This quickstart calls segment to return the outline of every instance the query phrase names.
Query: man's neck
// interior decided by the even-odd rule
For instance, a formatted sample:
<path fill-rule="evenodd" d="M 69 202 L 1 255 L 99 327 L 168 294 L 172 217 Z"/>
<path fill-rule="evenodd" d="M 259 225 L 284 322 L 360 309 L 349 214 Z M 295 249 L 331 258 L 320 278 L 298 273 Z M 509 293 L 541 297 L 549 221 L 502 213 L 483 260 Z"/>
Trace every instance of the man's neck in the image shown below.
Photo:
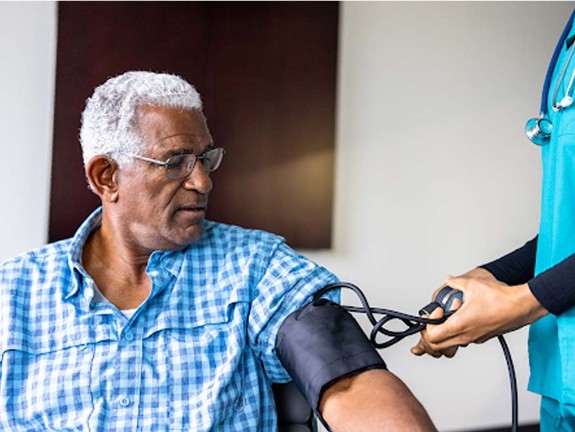
<path fill-rule="evenodd" d="M 104 224 L 90 236 L 83 249 L 83 265 L 85 270 L 93 279 L 97 287 L 104 297 L 120 309 L 129 309 L 137 307 L 150 295 L 151 282 L 145 271 L 150 253 L 138 251 L 113 235 L 111 230 Z"/>

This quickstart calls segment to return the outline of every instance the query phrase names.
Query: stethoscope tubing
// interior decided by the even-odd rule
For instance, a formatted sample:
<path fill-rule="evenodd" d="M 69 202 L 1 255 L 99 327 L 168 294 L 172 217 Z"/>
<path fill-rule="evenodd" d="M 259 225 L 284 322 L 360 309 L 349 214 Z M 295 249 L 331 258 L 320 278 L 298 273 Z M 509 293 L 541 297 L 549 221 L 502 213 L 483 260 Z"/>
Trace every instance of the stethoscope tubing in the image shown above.
<path fill-rule="evenodd" d="M 530 118 L 525 125 L 525 132 L 530 141 L 539 146 L 545 146 L 550 143 L 553 126 L 553 124 L 548 115 L 549 111 L 549 94 L 552 80 L 558 60 L 572 28 L 575 16 L 575 9 L 574 9 L 559 39 L 548 67 L 544 83 L 542 90 L 540 112 L 539 116 Z M 573 99 L 570 94 L 575 78 L 575 69 L 574 69 L 563 97 L 560 102 L 557 102 L 559 89 L 575 51 L 575 45 L 574 41 L 570 41 L 569 52 L 562 68 L 555 87 L 552 98 L 552 111 L 559 112 L 573 105 Z"/>
<path fill-rule="evenodd" d="M 562 33 L 556 46 L 546 74 L 546 75 L 542 91 L 540 111 L 541 117 L 545 116 L 548 112 L 548 102 L 549 92 L 551 84 L 553 73 L 564 44 L 570 32 L 573 22 L 575 15 L 575 9 L 574 9 Z"/>

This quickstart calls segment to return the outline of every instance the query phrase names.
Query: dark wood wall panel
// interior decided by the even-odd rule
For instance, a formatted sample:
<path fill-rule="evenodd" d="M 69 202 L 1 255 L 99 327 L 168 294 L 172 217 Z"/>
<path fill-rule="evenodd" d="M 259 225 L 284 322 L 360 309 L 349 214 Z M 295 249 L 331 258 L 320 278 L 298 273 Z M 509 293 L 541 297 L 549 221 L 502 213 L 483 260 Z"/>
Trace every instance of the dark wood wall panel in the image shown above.
<path fill-rule="evenodd" d="M 78 135 L 81 114 L 85 101 L 95 87 L 110 77 L 129 70 L 150 70 L 177 73 L 196 86 L 202 95 L 210 129 L 217 145 L 225 147 L 227 153 L 222 166 L 213 176 L 215 185 L 210 197 L 208 219 L 267 230 L 284 236 L 292 246 L 303 248 L 326 248 L 331 246 L 333 188 L 337 50 L 338 3 L 329 2 L 61 2 L 59 12 L 53 163 L 49 238 L 55 240 L 70 236 L 79 224 L 98 204 L 97 198 L 89 192 L 84 179 Z"/>

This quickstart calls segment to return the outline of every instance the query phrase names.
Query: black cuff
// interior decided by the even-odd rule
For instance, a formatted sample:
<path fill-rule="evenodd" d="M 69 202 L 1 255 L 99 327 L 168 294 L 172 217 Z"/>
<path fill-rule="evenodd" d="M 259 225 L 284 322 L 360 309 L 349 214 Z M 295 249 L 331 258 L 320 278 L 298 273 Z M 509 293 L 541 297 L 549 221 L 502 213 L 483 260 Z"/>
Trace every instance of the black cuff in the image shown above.
<path fill-rule="evenodd" d="M 386 369 L 386 365 L 352 315 L 339 305 L 327 299 L 319 299 L 305 306 L 288 316 L 279 328 L 275 346 L 277 355 L 283 365 L 312 408 L 317 413 L 322 392 L 338 379 L 347 376 L 370 369 Z"/>

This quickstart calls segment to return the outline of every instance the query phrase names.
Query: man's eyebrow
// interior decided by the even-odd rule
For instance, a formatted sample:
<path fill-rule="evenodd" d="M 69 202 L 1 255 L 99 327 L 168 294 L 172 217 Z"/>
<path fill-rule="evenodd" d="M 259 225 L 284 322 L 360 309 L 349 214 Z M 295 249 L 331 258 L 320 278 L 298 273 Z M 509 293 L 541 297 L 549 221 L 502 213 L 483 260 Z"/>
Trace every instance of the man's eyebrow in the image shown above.
<path fill-rule="evenodd" d="M 170 150 L 166 150 L 162 155 L 162 157 L 167 159 L 168 158 L 175 156 L 181 155 L 183 154 L 187 154 L 191 153 L 190 151 L 183 149 L 172 149 Z"/>
<path fill-rule="evenodd" d="M 203 154 L 215 148 L 217 148 L 216 147 L 213 141 L 210 141 L 205 148 L 202 153 Z"/>
<path fill-rule="evenodd" d="M 193 154 L 194 152 L 184 148 L 181 148 L 177 149 L 167 150 L 162 156 L 166 158 L 167 158 L 184 154 Z M 215 145 L 213 141 L 210 141 L 205 147 L 197 156 L 199 156 L 215 148 Z"/>

